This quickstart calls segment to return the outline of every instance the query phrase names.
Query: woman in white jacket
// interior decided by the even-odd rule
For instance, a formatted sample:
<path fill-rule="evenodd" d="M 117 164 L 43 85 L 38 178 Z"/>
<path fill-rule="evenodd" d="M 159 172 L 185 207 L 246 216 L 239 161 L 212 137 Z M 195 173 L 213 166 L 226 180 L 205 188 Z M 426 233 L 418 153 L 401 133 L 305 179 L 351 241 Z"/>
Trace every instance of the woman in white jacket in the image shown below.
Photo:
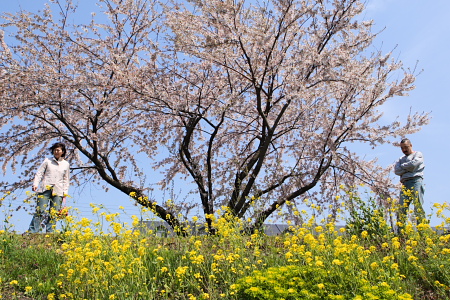
<path fill-rule="evenodd" d="M 53 158 L 46 158 L 39 168 L 35 176 L 32 190 L 38 192 L 36 212 L 34 214 L 28 230 L 30 233 L 34 233 L 38 232 L 45 227 L 47 233 L 53 232 L 55 223 L 55 213 L 59 212 L 61 208 L 61 204 L 64 203 L 68 194 L 69 187 L 70 167 L 68 162 L 64 159 L 66 152 L 66 146 L 62 143 L 55 143 L 50 148 L 51 153 L 53 154 Z"/>

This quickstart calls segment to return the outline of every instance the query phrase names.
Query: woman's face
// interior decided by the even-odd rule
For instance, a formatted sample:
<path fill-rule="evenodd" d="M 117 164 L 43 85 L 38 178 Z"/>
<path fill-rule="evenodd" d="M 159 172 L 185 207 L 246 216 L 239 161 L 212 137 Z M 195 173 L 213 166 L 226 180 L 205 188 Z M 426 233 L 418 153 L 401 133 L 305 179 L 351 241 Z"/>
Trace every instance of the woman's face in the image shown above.
<path fill-rule="evenodd" d="M 53 152 L 54 157 L 57 159 L 61 158 L 61 157 L 63 153 L 63 152 L 62 148 L 58 147 L 54 149 Z"/>

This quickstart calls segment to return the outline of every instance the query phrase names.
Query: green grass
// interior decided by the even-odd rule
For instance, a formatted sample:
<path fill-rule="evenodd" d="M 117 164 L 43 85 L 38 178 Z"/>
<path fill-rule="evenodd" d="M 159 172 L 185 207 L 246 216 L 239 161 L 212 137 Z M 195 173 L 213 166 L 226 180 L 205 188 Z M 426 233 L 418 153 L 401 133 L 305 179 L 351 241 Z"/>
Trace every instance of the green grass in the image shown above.
<path fill-rule="evenodd" d="M 60 247 L 60 242 L 56 236 L 32 235 L 17 235 L 13 233 L 4 232 L 0 237 L 0 249 L 1 253 L 0 258 L 0 278 L 2 278 L 4 289 L 9 290 L 10 294 L 6 299 L 14 299 L 13 292 L 15 291 L 25 296 L 26 287 L 33 287 L 33 295 L 42 295 L 43 300 L 45 295 L 55 292 L 59 273 L 61 265 L 64 259 L 62 254 L 57 254 Z M 18 283 L 17 285 L 13 284 L 15 279 Z"/>

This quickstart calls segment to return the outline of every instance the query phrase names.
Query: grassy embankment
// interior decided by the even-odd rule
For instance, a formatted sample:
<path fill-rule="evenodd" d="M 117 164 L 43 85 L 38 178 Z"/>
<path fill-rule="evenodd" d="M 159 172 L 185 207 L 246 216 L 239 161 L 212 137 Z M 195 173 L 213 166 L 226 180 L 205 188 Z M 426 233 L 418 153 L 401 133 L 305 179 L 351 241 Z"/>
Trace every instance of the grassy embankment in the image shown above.
<path fill-rule="evenodd" d="M 440 234 L 426 224 L 406 225 L 403 236 L 395 236 L 385 220 L 385 213 L 360 201 L 360 207 L 348 220 L 349 228 L 337 230 L 333 222 L 321 221 L 312 218 L 302 226 L 292 227 L 292 232 L 272 238 L 261 233 L 242 235 L 243 223 L 226 214 L 221 219 L 210 215 L 219 231 L 216 236 L 159 237 L 152 231 L 145 232 L 131 229 L 139 225 L 137 216 L 129 226 L 116 221 L 119 215 L 100 212 L 97 206 L 93 208 L 100 218 L 96 222 L 86 219 L 77 220 L 69 215 L 64 221 L 66 231 L 53 234 L 18 235 L 8 230 L 0 231 L 0 294 L 4 299 L 230 299 L 450 299 L 450 235 Z M 440 227 L 447 227 L 450 220 L 443 217 L 448 204 L 436 205 L 438 216 L 444 219 Z"/>

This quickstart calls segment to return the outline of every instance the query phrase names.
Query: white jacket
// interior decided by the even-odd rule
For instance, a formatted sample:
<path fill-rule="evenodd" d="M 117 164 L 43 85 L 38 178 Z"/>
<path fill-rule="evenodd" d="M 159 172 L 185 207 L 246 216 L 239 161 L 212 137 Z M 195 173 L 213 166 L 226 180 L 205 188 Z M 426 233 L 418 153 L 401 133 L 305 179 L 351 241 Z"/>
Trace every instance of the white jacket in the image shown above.
<path fill-rule="evenodd" d="M 58 160 L 54 158 L 46 158 L 37 171 L 34 180 L 33 186 L 37 188 L 37 192 L 43 192 L 49 188 L 49 187 L 53 187 L 53 194 L 60 196 L 64 196 L 68 195 L 70 176 L 70 167 L 68 162 L 62 158 Z"/>

